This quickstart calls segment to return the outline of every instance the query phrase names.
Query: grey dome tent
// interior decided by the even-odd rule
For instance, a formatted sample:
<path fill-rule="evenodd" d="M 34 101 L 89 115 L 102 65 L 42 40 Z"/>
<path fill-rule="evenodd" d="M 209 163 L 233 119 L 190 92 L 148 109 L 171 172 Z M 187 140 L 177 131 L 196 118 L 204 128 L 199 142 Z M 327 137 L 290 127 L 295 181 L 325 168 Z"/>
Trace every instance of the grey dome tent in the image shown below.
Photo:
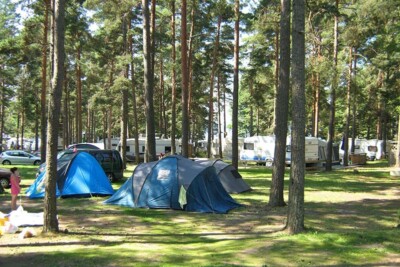
<path fill-rule="evenodd" d="M 211 166 L 205 166 L 181 156 L 174 155 L 163 158 L 159 161 L 141 164 L 136 167 L 132 175 L 113 196 L 104 202 L 106 204 L 119 205 L 137 208 L 168 208 L 188 211 L 218 213 L 225 213 L 232 209 L 240 206 L 225 190 L 218 178 L 215 167 Z"/>
<path fill-rule="evenodd" d="M 232 165 L 225 162 L 220 159 L 212 160 L 206 160 L 200 159 L 195 161 L 205 166 L 213 166 L 217 169 L 217 174 L 223 186 L 227 192 L 232 193 L 240 193 L 245 192 L 251 190 L 251 188 L 243 179 L 239 172 Z"/>

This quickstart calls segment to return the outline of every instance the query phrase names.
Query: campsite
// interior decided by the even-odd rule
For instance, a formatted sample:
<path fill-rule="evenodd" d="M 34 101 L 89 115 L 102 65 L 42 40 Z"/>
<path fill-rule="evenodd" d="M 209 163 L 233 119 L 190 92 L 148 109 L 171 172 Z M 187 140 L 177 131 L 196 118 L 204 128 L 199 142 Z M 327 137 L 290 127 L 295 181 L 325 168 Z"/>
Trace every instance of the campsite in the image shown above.
<path fill-rule="evenodd" d="M 306 232 L 295 236 L 288 235 L 282 229 L 285 224 L 287 207 L 271 209 L 267 207 L 271 177 L 271 169 L 258 166 L 241 166 L 239 171 L 252 190 L 230 196 L 243 206 L 234 209 L 225 214 L 192 212 L 169 209 L 134 208 L 102 204 L 106 197 L 79 198 L 61 198 L 57 200 L 60 234 L 40 234 L 40 227 L 33 227 L 39 234 L 31 238 L 20 239 L 17 234 L 7 234 L 0 237 L 0 266 L 7 266 L 34 266 L 356 266 L 396 266 L 400 264 L 399 226 L 400 221 L 399 204 L 399 178 L 390 176 L 386 161 L 374 161 L 362 166 L 339 169 L 332 172 L 310 171 L 306 172 L 305 205 L 305 218 Z M 43 200 L 24 197 L 20 200 L 24 209 L 33 212 L 43 212 Z M 23 188 L 27 189 L 34 181 L 36 168 L 32 166 L 22 166 Z M 9 190 L 0 195 L 0 211 L 7 212 L 9 208 Z M 119 189 L 133 173 L 134 165 L 129 165 L 122 181 L 112 184 L 115 190 Z M 284 181 L 286 197 L 288 178 Z"/>

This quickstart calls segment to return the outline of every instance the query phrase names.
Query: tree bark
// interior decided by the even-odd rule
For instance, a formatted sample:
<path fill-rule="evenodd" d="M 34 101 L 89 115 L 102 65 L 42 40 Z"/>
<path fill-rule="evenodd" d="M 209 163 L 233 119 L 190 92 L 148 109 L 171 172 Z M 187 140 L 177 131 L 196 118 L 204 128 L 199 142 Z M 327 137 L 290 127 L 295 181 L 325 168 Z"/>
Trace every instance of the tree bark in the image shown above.
<path fill-rule="evenodd" d="M 220 28 L 222 20 L 222 16 L 220 14 L 218 17 L 217 30 L 217 32 L 214 46 L 213 55 L 212 67 L 210 81 L 209 103 L 208 134 L 207 144 L 207 148 L 208 158 L 212 158 L 212 151 L 211 153 L 212 145 L 213 130 L 214 114 L 214 106 L 213 108 L 214 103 L 213 99 L 214 95 L 214 80 L 217 64 L 218 56 L 219 42 L 220 32 Z"/>
<path fill-rule="evenodd" d="M 76 53 L 76 64 L 75 68 L 76 74 L 76 113 L 75 118 L 76 116 L 76 122 L 75 120 L 76 125 L 75 130 L 76 130 L 75 135 L 75 143 L 81 143 L 82 141 L 82 92 L 81 71 L 80 63 L 81 57 L 81 48 L 79 43 Z M 78 33 L 77 39 L 79 40 L 79 35 Z"/>
<path fill-rule="evenodd" d="M 188 102 L 189 98 L 188 85 L 188 69 L 187 50 L 188 52 L 187 43 L 187 4 L 186 0 L 182 0 L 181 15 L 181 61 L 182 83 L 182 155 L 185 157 L 189 157 L 189 145 L 188 147 L 189 139 L 189 119 Z"/>
<path fill-rule="evenodd" d="M 344 132 L 344 148 L 343 165 L 348 167 L 349 163 L 349 139 L 350 117 L 351 97 L 352 77 L 352 57 L 353 59 L 352 52 L 353 48 L 351 46 L 349 49 L 349 66 L 348 79 L 347 88 L 346 109 L 346 122 Z M 354 149 L 354 144 L 353 147 Z"/>
<path fill-rule="evenodd" d="M 335 131 L 335 124 L 336 102 L 336 92 L 338 85 L 338 71 L 337 67 L 338 63 L 338 18 L 339 4 L 339 0 L 335 1 L 336 12 L 334 18 L 334 36 L 333 59 L 333 72 L 332 85 L 330 95 L 331 102 L 329 108 L 329 127 L 328 131 L 327 150 L 326 171 L 332 171 L 333 147 Z"/>
<path fill-rule="evenodd" d="M 48 38 L 49 15 L 50 5 L 50 0 L 45 0 L 45 10 L 43 26 L 42 52 L 41 80 L 41 114 L 40 137 L 40 141 L 41 163 L 45 162 L 46 156 L 46 138 L 47 140 L 46 133 L 47 126 L 46 124 L 47 120 L 46 115 L 46 104 L 47 82 L 47 60 Z"/>
<path fill-rule="evenodd" d="M 305 96 L 305 4 L 304 0 L 293 0 L 293 13 L 292 46 L 296 48 L 292 50 L 292 75 L 293 79 L 292 94 L 294 96 L 292 106 L 292 119 L 291 152 L 291 171 L 289 187 L 289 200 L 287 226 L 289 233 L 296 234 L 304 231 L 304 190 L 305 168 L 305 103 L 306 105 Z"/>
<path fill-rule="evenodd" d="M 269 202 L 269 205 L 273 207 L 285 205 L 284 196 L 284 179 L 286 162 L 285 164 L 287 129 L 289 97 L 290 77 L 290 0 L 282 0 L 281 2 L 280 41 L 280 52 L 279 75 L 279 87 L 276 93 L 275 106 L 280 108 L 275 108 L 275 129 L 274 127 L 275 143 L 274 158 L 272 174 L 272 179 Z"/>
<path fill-rule="evenodd" d="M 46 165 L 46 174 L 47 178 L 45 186 L 44 211 L 44 221 L 43 232 L 58 232 L 57 208 L 56 201 L 57 162 L 57 154 L 58 136 L 60 109 L 61 103 L 62 90 L 64 75 L 64 61 L 65 57 L 64 44 L 65 35 L 64 12 L 65 5 L 64 0 L 54 0 L 53 11 L 52 36 L 53 43 L 52 44 L 52 65 L 51 88 L 49 103 L 48 124 L 47 130 L 48 138 L 47 142 Z"/>
<path fill-rule="evenodd" d="M 218 116 L 218 148 L 219 158 L 223 159 L 222 142 L 222 138 L 221 115 L 221 105 L 220 100 L 221 102 L 220 91 L 220 78 L 221 80 L 220 73 L 219 72 L 217 79 L 217 98 Z"/>
<path fill-rule="evenodd" d="M 131 27 L 132 23 L 128 23 L 129 35 L 129 42 L 131 57 L 131 77 L 132 95 L 132 99 L 133 105 L 132 103 L 133 111 L 133 124 L 134 128 L 133 132 L 133 136 L 135 140 L 135 159 L 136 165 L 140 163 L 139 139 L 139 131 L 138 120 L 137 103 L 135 74 L 134 69 L 135 71 L 134 64 L 134 56 L 133 37 L 131 33 Z"/>
<path fill-rule="evenodd" d="M 398 129 L 397 134 L 398 132 L 397 137 L 397 151 L 395 159 L 395 166 L 398 168 L 400 168 L 400 114 L 398 117 Z"/>
<path fill-rule="evenodd" d="M 152 70 L 152 53 L 151 49 L 150 28 L 149 0 L 142 0 L 143 24 L 143 43 L 144 65 L 144 85 L 145 99 L 146 107 L 145 105 L 146 117 L 146 154 L 145 158 L 146 162 L 153 161 L 157 160 L 156 151 L 155 136 L 154 107 L 153 103 L 154 85 L 154 74 Z"/>
<path fill-rule="evenodd" d="M 172 97 L 171 104 L 171 153 L 176 155 L 176 101 L 177 96 L 176 89 L 176 49 L 175 42 L 176 38 L 175 23 L 175 0 L 172 0 L 171 5 L 171 26 L 172 38 L 171 42 L 172 50 L 172 72 L 171 91 L 172 89 L 171 96 Z"/>
<path fill-rule="evenodd" d="M 121 136 L 120 138 L 122 146 L 122 150 L 126 161 L 126 148 L 128 124 L 128 107 L 129 85 L 128 78 L 129 68 L 129 64 L 123 65 L 123 69 L 120 75 L 122 76 L 124 81 L 126 81 L 122 87 L 121 90 L 122 101 L 121 106 Z M 123 41 L 123 55 L 126 56 L 130 54 L 128 39 L 128 26 L 127 26 L 130 22 L 129 15 L 129 11 L 122 14 L 122 19 Z M 126 163 L 124 160 L 124 167 Z"/>
<path fill-rule="evenodd" d="M 234 75 L 233 79 L 232 114 L 232 166 L 238 169 L 239 162 L 238 139 L 238 121 L 239 89 L 239 48 L 240 50 L 239 41 L 240 43 L 239 36 L 240 30 L 239 26 L 240 20 L 240 0 L 235 0 L 235 5 L 234 9 L 235 13 L 235 17 L 234 40 Z"/>

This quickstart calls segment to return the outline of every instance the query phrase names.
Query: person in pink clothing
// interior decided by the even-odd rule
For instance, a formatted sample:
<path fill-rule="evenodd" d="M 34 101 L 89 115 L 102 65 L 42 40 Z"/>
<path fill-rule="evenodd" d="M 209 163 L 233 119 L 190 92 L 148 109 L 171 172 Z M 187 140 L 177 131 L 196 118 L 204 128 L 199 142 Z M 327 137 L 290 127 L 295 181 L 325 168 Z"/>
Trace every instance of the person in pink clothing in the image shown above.
<path fill-rule="evenodd" d="M 20 192 L 20 185 L 21 179 L 19 175 L 18 168 L 14 167 L 10 169 L 11 173 L 10 179 L 11 189 L 11 197 L 12 195 L 11 204 L 11 210 L 16 210 L 17 208 L 17 199 L 18 195 Z"/>

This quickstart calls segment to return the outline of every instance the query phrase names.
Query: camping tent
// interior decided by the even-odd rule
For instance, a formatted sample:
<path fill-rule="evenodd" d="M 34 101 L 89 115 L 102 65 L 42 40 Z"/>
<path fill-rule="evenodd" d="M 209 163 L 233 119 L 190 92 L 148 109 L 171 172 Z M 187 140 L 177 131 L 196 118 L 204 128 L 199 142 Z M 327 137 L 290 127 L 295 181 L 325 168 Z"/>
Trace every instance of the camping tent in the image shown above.
<path fill-rule="evenodd" d="M 163 208 L 181 209 L 188 211 L 220 213 L 225 213 L 234 208 L 239 206 L 226 191 L 223 187 L 217 176 L 216 169 L 212 166 L 204 166 L 181 156 L 174 155 L 163 158 L 156 162 L 144 163 L 137 166 L 132 175 L 118 191 L 110 198 L 103 203 L 108 204 L 120 205 L 132 207 Z"/>
<path fill-rule="evenodd" d="M 77 153 L 68 161 L 58 161 L 57 166 L 57 178 L 56 197 L 76 197 L 103 196 L 112 195 L 114 191 L 104 171 L 95 158 L 86 152 L 80 152 L 82 153 Z M 44 197 L 45 191 L 45 186 L 46 172 L 42 172 L 28 189 L 26 193 L 29 198 L 40 198 Z"/>
<path fill-rule="evenodd" d="M 240 174 L 232 165 L 225 162 L 219 159 L 213 160 L 206 160 L 200 159 L 195 161 L 205 166 L 213 166 L 216 168 L 218 177 L 220 180 L 223 186 L 228 193 L 240 193 L 251 190 L 251 188 L 242 178 Z"/>

